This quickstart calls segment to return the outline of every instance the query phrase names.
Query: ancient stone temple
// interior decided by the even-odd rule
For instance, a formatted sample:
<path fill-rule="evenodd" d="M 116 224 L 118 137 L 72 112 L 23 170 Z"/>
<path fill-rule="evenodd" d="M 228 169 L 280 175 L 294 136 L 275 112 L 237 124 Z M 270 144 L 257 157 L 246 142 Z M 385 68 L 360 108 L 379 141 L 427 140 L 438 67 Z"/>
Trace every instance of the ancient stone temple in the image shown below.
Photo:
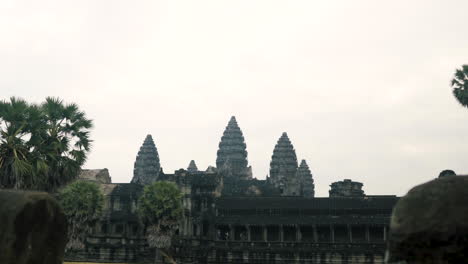
<path fill-rule="evenodd" d="M 251 169 L 248 165 L 247 156 L 246 145 L 243 134 L 238 125 L 235 117 L 232 116 L 222 136 L 217 153 L 216 166 L 219 172 L 223 174 L 224 176 L 239 179 L 248 179 L 252 178 Z"/>
<path fill-rule="evenodd" d="M 295 150 L 285 131 L 279 139 L 274 149 L 272 157 L 270 164 L 270 177 L 269 179 L 273 185 L 279 189 L 282 195 L 300 195 L 300 180 L 296 174 L 298 166 L 296 154 Z"/>
<path fill-rule="evenodd" d="M 365 195 L 363 190 L 362 189 L 363 184 L 359 182 L 355 182 L 350 180 L 351 179 L 346 179 L 344 180 L 339 182 L 335 182 L 330 185 L 331 188 L 329 192 L 330 197 L 364 197 Z"/>
<path fill-rule="evenodd" d="M 194 160 L 191 160 L 188 167 L 187 166 L 187 171 L 191 173 L 199 172 L 198 171 L 198 169 Z"/>
<path fill-rule="evenodd" d="M 139 223 L 137 214 L 138 198 L 146 184 L 156 181 L 171 181 L 178 185 L 183 194 L 184 217 L 180 219 L 177 235 L 173 239 L 173 253 L 178 263 L 204 264 L 233 263 L 266 263 L 270 264 L 309 263 L 383 263 L 385 247 L 391 213 L 398 197 L 390 195 L 365 195 L 361 183 L 348 180 L 331 184 L 330 197 L 315 197 L 315 187 L 311 171 L 304 159 L 298 167 L 295 150 L 285 132 L 275 146 L 270 166 L 270 176 L 265 179 L 255 179 L 248 174 L 246 144 L 234 117 L 230 121 L 221 139 L 217 156 L 217 168 L 210 166 L 204 171 L 199 170 L 193 160 L 186 170 L 181 169 L 169 174 L 162 172 L 157 151 L 151 136 L 147 137 L 136 158 L 134 176 L 131 183 L 111 183 L 107 169 L 83 171 L 83 179 L 98 182 L 106 196 L 104 215 L 86 241 L 86 249 L 78 255 L 68 256 L 68 260 L 113 263 L 155 263 L 155 251 L 148 247 L 143 226 Z M 161 258 L 157 263 L 163 263 Z"/>
<path fill-rule="evenodd" d="M 297 170 L 297 176 L 296 176 L 300 181 L 301 185 L 301 189 L 300 194 L 305 197 L 314 197 L 315 195 L 315 190 L 314 181 L 312 177 L 312 174 L 305 160 L 302 160 L 300 165 L 298 169 Z"/>
<path fill-rule="evenodd" d="M 134 164 L 134 172 L 133 176 L 132 183 L 147 184 L 151 183 L 157 180 L 161 168 L 160 165 L 159 156 L 155 145 L 153 139 L 151 135 L 147 135 L 137 155 L 136 160 Z"/>

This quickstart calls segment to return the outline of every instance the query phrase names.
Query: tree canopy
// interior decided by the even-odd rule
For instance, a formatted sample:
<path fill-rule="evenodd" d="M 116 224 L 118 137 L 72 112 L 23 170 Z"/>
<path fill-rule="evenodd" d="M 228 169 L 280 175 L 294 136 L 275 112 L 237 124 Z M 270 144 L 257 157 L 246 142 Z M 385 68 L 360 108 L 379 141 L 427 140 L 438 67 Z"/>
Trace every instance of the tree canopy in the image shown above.
<path fill-rule="evenodd" d="M 80 249 L 84 248 L 84 241 L 91 228 L 99 218 L 102 212 L 104 200 L 104 196 L 96 183 L 85 181 L 76 181 L 63 188 L 59 193 L 58 200 L 67 218 L 68 228 L 68 242 L 66 248 L 67 251 L 71 249 Z"/>
<path fill-rule="evenodd" d="M 171 240 L 177 228 L 179 222 L 183 216 L 182 194 L 177 185 L 171 182 L 163 181 L 159 181 L 152 184 L 145 186 L 143 193 L 139 198 L 138 207 L 138 213 L 140 218 L 146 229 L 147 240 L 149 245 L 160 250 L 167 259 L 173 263 L 175 263 L 165 250 L 171 246 Z"/>
<path fill-rule="evenodd" d="M 65 104 L 61 99 L 49 97 L 41 104 L 31 104 L 22 99 L 12 97 L 9 101 L 0 101 L 0 188 L 31 189 L 53 191 L 62 185 L 77 177 L 90 149 L 91 141 L 89 137 L 92 121 L 86 118 L 85 113 L 79 110 L 76 104 Z"/>
<path fill-rule="evenodd" d="M 456 98 L 460 104 L 466 107 L 468 107 L 468 65 L 463 65 L 463 66 L 455 71 L 454 77 L 452 80 L 451 84 L 453 89 L 453 93 Z"/>

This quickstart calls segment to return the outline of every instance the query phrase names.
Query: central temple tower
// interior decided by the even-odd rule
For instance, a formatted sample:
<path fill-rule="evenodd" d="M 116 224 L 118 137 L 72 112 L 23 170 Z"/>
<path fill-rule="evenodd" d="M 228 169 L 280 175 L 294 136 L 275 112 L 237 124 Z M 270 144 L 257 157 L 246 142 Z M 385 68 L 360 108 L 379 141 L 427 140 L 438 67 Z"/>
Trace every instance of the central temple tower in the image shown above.
<path fill-rule="evenodd" d="M 141 146 L 136 158 L 134 165 L 134 174 L 131 183 L 137 183 L 142 185 L 149 184 L 156 181 L 158 178 L 161 167 L 158 152 L 151 135 L 147 135 L 142 146 Z"/>
<path fill-rule="evenodd" d="M 300 194 L 300 180 L 296 173 L 298 168 L 298 164 L 295 150 L 286 132 L 284 132 L 279 139 L 274 149 L 272 157 L 270 164 L 270 180 L 280 191 L 284 195 L 293 195 L 295 196 Z"/>
<path fill-rule="evenodd" d="M 252 178 L 251 167 L 247 167 L 248 164 L 247 157 L 246 145 L 243 134 L 238 125 L 235 117 L 232 116 L 222 136 L 217 153 L 216 166 L 219 172 L 225 177 L 239 179 L 248 179 Z"/>

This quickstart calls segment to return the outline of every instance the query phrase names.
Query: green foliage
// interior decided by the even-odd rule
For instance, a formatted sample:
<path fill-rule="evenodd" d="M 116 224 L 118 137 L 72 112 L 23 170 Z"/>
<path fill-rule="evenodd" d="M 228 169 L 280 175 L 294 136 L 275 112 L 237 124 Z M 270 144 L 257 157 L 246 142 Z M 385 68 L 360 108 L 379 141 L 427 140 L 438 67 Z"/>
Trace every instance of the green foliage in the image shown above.
<path fill-rule="evenodd" d="M 149 185 L 145 186 L 144 191 L 139 200 L 138 211 L 143 223 L 148 224 L 155 223 L 164 218 L 175 219 L 180 219 L 182 212 L 182 195 L 179 189 L 174 183 L 165 181 L 159 181 Z"/>
<path fill-rule="evenodd" d="M 179 220 L 183 217 L 182 194 L 176 185 L 173 182 L 159 181 L 145 187 L 138 204 L 138 213 L 142 222 L 146 227 L 149 245 L 158 248 L 169 248 L 171 238 L 177 228 Z"/>
<path fill-rule="evenodd" d="M 468 65 L 463 65 L 460 69 L 456 69 L 456 71 L 452 80 L 451 84 L 453 89 L 453 93 L 456 98 L 460 104 L 466 107 L 468 107 Z"/>
<path fill-rule="evenodd" d="M 53 191 L 62 185 L 77 177 L 90 149 L 89 131 L 92 127 L 92 121 L 86 118 L 84 113 L 79 110 L 77 104 L 65 104 L 60 99 L 48 97 L 42 104 L 38 105 L 28 103 L 22 99 L 12 98 L 8 101 L 0 101 L 0 188 L 31 189 Z"/>
<path fill-rule="evenodd" d="M 91 228 L 99 218 L 102 212 L 104 200 L 104 197 L 97 184 L 86 181 L 77 181 L 68 185 L 59 192 L 58 200 L 67 218 L 68 226 L 68 235 L 69 241 L 66 248 L 69 249 L 74 249 L 83 248 L 84 244 L 83 243 L 86 236 L 89 232 Z"/>

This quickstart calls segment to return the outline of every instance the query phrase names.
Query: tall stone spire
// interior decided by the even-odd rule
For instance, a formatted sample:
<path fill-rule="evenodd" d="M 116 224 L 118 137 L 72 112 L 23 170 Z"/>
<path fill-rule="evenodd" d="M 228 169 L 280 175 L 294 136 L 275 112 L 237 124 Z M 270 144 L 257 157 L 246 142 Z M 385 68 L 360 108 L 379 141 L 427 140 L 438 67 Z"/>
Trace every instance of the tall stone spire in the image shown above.
<path fill-rule="evenodd" d="M 248 163 L 247 158 L 247 154 L 245 141 L 242 132 L 239 127 L 237 123 L 236 118 L 232 116 L 225 130 L 221 139 L 217 153 L 216 166 L 220 172 L 226 177 L 231 177 L 238 178 L 242 179 L 251 178 L 250 168 L 247 168 Z"/>
<path fill-rule="evenodd" d="M 299 195 L 300 190 L 299 186 L 299 179 L 296 178 L 296 173 L 298 166 L 295 150 L 291 142 L 288 137 L 286 132 L 284 132 L 278 141 L 274 149 L 271 162 L 270 163 L 270 179 L 273 184 L 281 190 L 279 191 L 286 195 Z"/>
<path fill-rule="evenodd" d="M 191 173 L 199 171 L 198 170 L 198 169 L 194 160 L 191 160 L 187 169 L 187 171 Z"/>
<path fill-rule="evenodd" d="M 297 170 L 297 177 L 299 180 L 301 184 L 301 195 L 305 197 L 314 197 L 315 193 L 315 189 L 314 182 L 311 171 L 310 170 L 305 160 L 302 160 L 298 169 Z"/>
<path fill-rule="evenodd" d="M 158 153 L 152 137 L 151 135 L 147 135 L 142 146 L 141 146 L 135 161 L 134 166 L 134 173 L 133 178 L 131 182 L 141 184 L 149 184 L 157 180 L 160 170 L 160 162 Z"/>

